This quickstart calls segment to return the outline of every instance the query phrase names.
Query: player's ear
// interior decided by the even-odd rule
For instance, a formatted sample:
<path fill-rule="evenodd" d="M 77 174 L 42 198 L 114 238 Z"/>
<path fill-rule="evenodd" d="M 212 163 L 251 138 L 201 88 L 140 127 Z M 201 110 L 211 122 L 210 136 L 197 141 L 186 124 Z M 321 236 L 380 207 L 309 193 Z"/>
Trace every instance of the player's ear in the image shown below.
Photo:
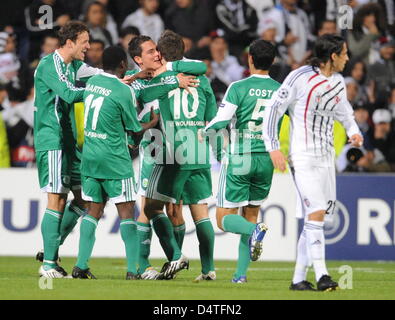
<path fill-rule="evenodd" d="M 133 56 L 133 60 L 139 65 L 142 65 L 143 61 L 142 63 L 142 58 L 139 56 L 135 56 L 134 58 Z"/>

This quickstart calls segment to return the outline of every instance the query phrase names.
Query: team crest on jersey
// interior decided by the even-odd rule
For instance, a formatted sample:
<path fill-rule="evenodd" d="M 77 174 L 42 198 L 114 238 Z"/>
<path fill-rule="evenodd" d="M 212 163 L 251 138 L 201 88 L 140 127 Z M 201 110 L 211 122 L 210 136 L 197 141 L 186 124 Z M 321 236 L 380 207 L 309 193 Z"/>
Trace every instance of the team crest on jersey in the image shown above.
<path fill-rule="evenodd" d="M 304 198 L 304 202 L 307 207 L 310 207 L 311 205 L 310 201 L 306 198 Z"/>
<path fill-rule="evenodd" d="M 288 89 L 284 88 L 280 89 L 280 90 L 278 94 L 278 97 L 281 99 L 287 99 L 289 95 L 289 93 Z"/>
<path fill-rule="evenodd" d="M 143 184 L 142 182 L 144 188 L 147 188 L 148 186 L 148 179 L 144 178 L 143 180 Z"/>
<path fill-rule="evenodd" d="M 319 93 L 317 94 L 315 99 L 317 104 L 318 104 L 322 101 L 322 97 L 321 93 Z"/>
<path fill-rule="evenodd" d="M 335 98 L 335 104 L 338 104 L 340 102 L 340 98 L 341 97 L 337 96 Z"/>

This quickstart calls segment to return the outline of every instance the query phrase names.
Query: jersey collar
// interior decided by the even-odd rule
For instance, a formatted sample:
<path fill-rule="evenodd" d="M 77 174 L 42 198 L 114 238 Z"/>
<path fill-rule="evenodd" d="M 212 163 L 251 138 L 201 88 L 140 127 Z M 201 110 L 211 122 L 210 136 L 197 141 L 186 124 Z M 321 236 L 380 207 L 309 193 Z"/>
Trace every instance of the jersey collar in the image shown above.
<path fill-rule="evenodd" d="M 252 74 L 251 77 L 256 77 L 266 79 L 270 78 L 270 76 L 268 75 L 264 75 Z"/>
<path fill-rule="evenodd" d="M 104 72 L 102 73 L 101 74 L 101 75 L 112 78 L 119 79 L 116 75 L 109 74 L 109 73 Z"/>

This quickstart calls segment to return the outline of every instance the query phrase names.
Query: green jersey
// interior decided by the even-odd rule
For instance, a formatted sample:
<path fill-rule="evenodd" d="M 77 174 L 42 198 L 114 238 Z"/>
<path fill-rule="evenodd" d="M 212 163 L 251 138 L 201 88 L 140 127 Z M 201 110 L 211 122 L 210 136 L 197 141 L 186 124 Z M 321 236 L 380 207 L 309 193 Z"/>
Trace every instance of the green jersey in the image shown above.
<path fill-rule="evenodd" d="M 151 98 L 155 98 L 157 100 L 151 101 L 148 103 L 144 103 L 140 98 L 142 91 L 150 85 L 150 80 L 143 79 L 139 79 L 131 84 L 135 91 L 137 100 L 140 105 L 141 110 L 138 116 L 139 121 L 142 123 L 148 123 L 150 120 L 150 112 L 153 107 L 155 113 L 159 114 L 159 102 L 157 98 L 161 96 L 172 89 L 176 89 L 178 86 L 178 82 L 172 81 L 168 81 L 163 84 L 173 87 L 169 88 L 164 87 L 165 92 L 155 90 L 155 95 L 151 96 Z M 207 71 L 207 67 L 205 63 L 201 61 L 197 60 L 184 59 L 178 61 L 168 62 L 166 66 L 167 70 L 172 71 L 179 73 L 184 73 L 196 75 L 204 75 Z M 146 132 L 146 133 L 140 143 L 140 146 L 144 148 L 151 143 L 150 132 Z M 126 76 L 131 76 L 141 71 L 140 69 L 134 69 L 126 72 Z M 134 144 L 133 138 L 130 137 L 129 143 Z"/>
<path fill-rule="evenodd" d="M 229 87 L 224 97 L 216 116 L 207 126 L 204 130 L 204 134 L 209 134 L 210 129 L 217 131 L 226 128 L 230 122 L 231 125 L 231 142 L 228 151 L 231 154 L 239 154 L 257 152 L 266 152 L 262 134 L 263 116 L 265 107 L 269 105 L 270 100 L 274 93 L 280 86 L 280 84 L 268 76 L 253 75 L 245 79 L 232 83 Z"/>
<path fill-rule="evenodd" d="M 34 82 L 35 87 L 34 116 L 34 139 L 36 151 L 59 150 L 68 145 L 75 146 L 75 135 L 73 134 L 70 113 L 74 102 L 82 101 L 84 92 L 84 88 L 77 88 L 75 85 L 76 80 L 83 80 L 102 71 L 99 69 L 91 68 L 81 61 L 75 60 L 67 65 L 57 51 L 45 57 L 41 60 L 36 70 Z"/>
<path fill-rule="evenodd" d="M 137 118 L 136 107 L 136 101 L 134 90 L 129 86 L 124 84 L 114 75 L 105 73 L 92 77 L 87 83 L 84 95 L 85 113 L 84 117 L 85 129 L 84 133 L 85 139 L 82 158 L 81 174 L 85 176 L 100 179 L 125 179 L 133 176 L 132 165 L 132 161 L 129 153 L 127 141 L 127 131 L 138 132 L 143 130 Z"/>
<path fill-rule="evenodd" d="M 161 125 L 162 131 L 165 137 L 166 151 L 166 164 L 175 164 L 179 165 L 181 170 L 189 170 L 210 168 L 208 142 L 198 143 L 198 130 L 204 128 L 207 122 L 213 119 L 216 113 L 217 109 L 215 97 L 209 82 L 205 76 L 198 76 L 197 79 L 201 82 L 198 88 L 189 88 L 190 94 L 187 90 L 178 88 L 170 91 L 160 97 L 159 102 Z M 155 85 L 145 89 L 142 94 L 142 99 L 145 103 L 154 100 L 153 97 L 157 94 Z M 171 77 L 175 76 L 175 72 L 168 71 L 151 80 L 151 84 L 160 83 Z"/>

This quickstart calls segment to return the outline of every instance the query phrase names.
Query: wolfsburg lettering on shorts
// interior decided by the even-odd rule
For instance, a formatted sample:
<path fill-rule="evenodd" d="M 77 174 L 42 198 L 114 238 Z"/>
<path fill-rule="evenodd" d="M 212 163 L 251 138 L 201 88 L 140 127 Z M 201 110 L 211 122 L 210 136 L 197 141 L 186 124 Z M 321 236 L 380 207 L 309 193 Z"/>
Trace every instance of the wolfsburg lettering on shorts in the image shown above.
<path fill-rule="evenodd" d="M 203 127 L 205 126 L 205 122 L 203 121 L 175 121 L 175 126 L 178 127 L 187 127 L 194 126 Z"/>
<path fill-rule="evenodd" d="M 263 140 L 263 135 L 261 134 L 244 133 L 243 133 L 239 133 L 239 137 L 241 138 L 248 139 L 254 139 Z"/>
<path fill-rule="evenodd" d="M 94 132 L 86 131 L 84 132 L 85 136 L 92 138 L 95 138 L 105 140 L 107 139 L 107 134 L 101 134 Z"/>
<path fill-rule="evenodd" d="M 87 85 L 85 89 L 87 91 L 102 95 L 107 96 L 109 96 L 112 92 L 112 90 L 104 88 L 99 86 L 88 84 Z"/>

